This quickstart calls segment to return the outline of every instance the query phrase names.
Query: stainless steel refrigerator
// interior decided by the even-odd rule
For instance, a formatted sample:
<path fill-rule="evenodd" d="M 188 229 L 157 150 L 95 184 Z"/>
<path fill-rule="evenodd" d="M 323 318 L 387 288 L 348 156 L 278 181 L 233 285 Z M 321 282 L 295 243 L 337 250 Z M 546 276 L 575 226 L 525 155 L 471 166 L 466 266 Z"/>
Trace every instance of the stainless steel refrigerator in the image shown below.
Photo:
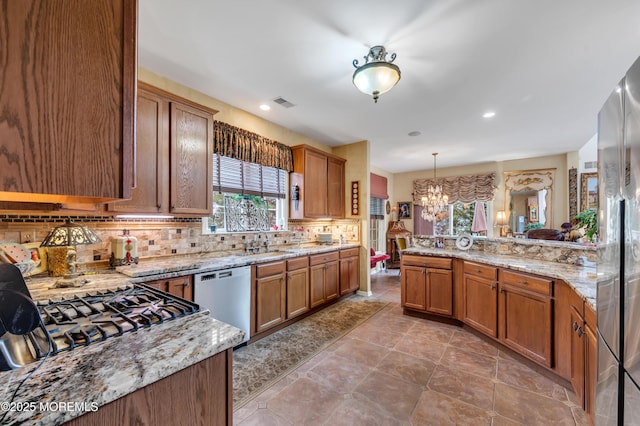
<path fill-rule="evenodd" d="M 598 116 L 599 228 L 599 249 L 597 293 L 598 365 L 596 381 L 595 425 L 640 425 L 640 57 L 632 66 L 609 97 Z"/>

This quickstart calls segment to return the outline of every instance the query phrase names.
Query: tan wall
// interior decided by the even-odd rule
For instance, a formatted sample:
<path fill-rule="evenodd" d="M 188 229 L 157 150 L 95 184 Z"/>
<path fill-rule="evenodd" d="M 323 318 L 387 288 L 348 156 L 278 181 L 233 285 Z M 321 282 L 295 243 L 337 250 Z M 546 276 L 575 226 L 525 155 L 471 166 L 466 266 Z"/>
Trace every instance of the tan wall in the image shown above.
<path fill-rule="evenodd" d="M 491 223 L 495 223 L 495 215 L 498 210 L 504 210 L 504 185 L 503 172 L 556 168 L 552 202 L 552 227 L 559 228 L 562 223 L 568 221 L 568 167 L 567 154 L 487 163 L 437 169 L 437 177 L 443 177 L 464 175 L 496 171 L 496 187 L 494 205 L 494 217 L 488 219 Z M 399 201 L 412 200 L 413 180 L 433 177 L 433 169 L 414 172 L 394 174 L 392 206 Z M 413 221 L 405 220 L 405 226 L 413 232 Z M 500 228 L 494 227 L 494 233 L 498 233 Z"/>

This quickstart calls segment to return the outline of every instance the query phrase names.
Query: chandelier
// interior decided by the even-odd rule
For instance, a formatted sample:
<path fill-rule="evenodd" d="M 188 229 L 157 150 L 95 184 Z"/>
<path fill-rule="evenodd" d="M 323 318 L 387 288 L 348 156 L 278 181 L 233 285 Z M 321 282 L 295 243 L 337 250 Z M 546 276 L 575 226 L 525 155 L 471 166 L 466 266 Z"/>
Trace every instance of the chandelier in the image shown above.
<path fill-rule="evenodd" d="M 437 216 L 448 208 L 448 196 L 444 194 L 442 185 L 436 184 L 436 157 L 439 153 L 432 153 L 434 160 L 434 175 L 433 184 L 430 184 L 427 191 L 427 195 L 422 197 L 421 200 L 423 209 L 421 215 L 424 220 L 434 222 Z"/>
<path fill-rule="evenodd" d="M 364 57 L 365 61 L 364 65 L 358 66 L 358 60 L 354 59 L 353 64 L 356 69 L 353 75 L 353 84 L 363 93 L 373 96 L 374 101 L 376 104 L 380 95 L 387 92 L 397 84 L 401 76 L 399 67 L 392 63 L 396 57 L 395 53 L 391 54 L 391 61 L 386 61 L 387 51 L 383 46 L 375 46 L 370 49 L 368 54 Z"/>

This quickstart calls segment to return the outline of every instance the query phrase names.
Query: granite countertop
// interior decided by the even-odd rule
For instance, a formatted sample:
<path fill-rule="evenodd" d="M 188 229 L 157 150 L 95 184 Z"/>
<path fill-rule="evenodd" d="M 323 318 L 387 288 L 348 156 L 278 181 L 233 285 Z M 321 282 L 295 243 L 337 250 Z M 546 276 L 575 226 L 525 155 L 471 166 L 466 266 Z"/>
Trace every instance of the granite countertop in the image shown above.
<path fill-rule="evenodd" d="M 474 251 L 466 251 L 451 249 L 421 248 L 408 248 L 402 251 L 403 254 L 411 254 L 458 258 L 501 267 L 507 267 L 514 270 L 561 279 L 571 286 L 585 301 L 592 309 L 596 310 L 596 286 L 597 276 L 595 263 L 591 263 L 586 266 L 577 266 L 568 264 L 524 258 L 525 257 L 504 255 Z"/>

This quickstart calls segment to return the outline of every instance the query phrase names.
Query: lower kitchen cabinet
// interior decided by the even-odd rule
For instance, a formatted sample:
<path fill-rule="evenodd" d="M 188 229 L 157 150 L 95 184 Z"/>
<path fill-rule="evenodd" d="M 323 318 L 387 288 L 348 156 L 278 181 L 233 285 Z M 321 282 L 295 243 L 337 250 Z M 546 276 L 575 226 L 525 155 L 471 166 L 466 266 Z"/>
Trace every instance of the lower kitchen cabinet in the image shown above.
<path fill-rule="evenodd" d="M 69 426 L 98 425 L 108 426 L 151 425 L 181 424 L 188 425 L 232 425 L 233 412 L 232 407 L 232 349 L 228 349 L 127 395 L 101 407 L 96 411 L 85 414 L 66 423 Z"/>
<path fill-rule="evenodd" d="M 585 324 L 586 349 L 585 350 L 585 410 L 589 416 L 592 423 L 595 423 L 595 405 L 596 401 L 595 397 L 596 389 L 597 361 L 597 339 L 595 329 L 595 313 L 593 313 L 594 322 Z M 589 319 L 589 314 L 587 311 L 586 315 Z M 591 308 L 586 308 L 587 310 Z"/>
<path fill-rule="evenodd" d="M 478 330 L 494 338 L 498 338 L 498 297 L 497 268 L 472 262 L 464 261 L 463 266 L 463 282 L 462 286 L 463 298 L 463 308 L 462 317 L 463 321 Z"/>
<path fill-rule="evenodd" d="M 403 308 L 449 316 L 453 316 L 453 286 L 452 259 L 444 258 L 404 255 L 402 259 L 401 272 L 401 300 Z"/>
<path fill-rule="evenodd" d="M 286 308 L 286 319 L 290 319 L 310 311 L 309 288 L 309 258 L 305 256 L 287 261 Z"/>
<path fill-rule="evenodd" d="M 190 301 L 193 301 L 193 294 L 192 275 L 185 275 L 185 276 L 149 281 L 144 283 L 144 284 Z"/>
<path fill-rule="evenodd" d="M 505 270 L 501 270 L 499 302 L 499 338 L 502 343 L 521 354 L 547 367 L 553 367 L 553 344 L 552 281 L 525 274 Z"/>
<path fill-rule="evenodd" d="M 285 321 L 286 317 L 286 295 L 285 262 L 283 261 L 261 264 L 255 266 L 255 332 L 259 333 L 268 329 Z"/>
<path fill-rule="evenodd" d="M 323 304 L 333 299 L 338 298 L 339 294 L 339 252 L 333 252 L 318 254 L 309 256 L 310 268 L 310 307 L 313 308 Z"/>
<path fill-rule="evenodd" d="M 345 249 L 340 251 L 340 295 L 342 295 L 359 290 L 360 283 L 359 248 L 354 248 L 350 249 Z"/>

